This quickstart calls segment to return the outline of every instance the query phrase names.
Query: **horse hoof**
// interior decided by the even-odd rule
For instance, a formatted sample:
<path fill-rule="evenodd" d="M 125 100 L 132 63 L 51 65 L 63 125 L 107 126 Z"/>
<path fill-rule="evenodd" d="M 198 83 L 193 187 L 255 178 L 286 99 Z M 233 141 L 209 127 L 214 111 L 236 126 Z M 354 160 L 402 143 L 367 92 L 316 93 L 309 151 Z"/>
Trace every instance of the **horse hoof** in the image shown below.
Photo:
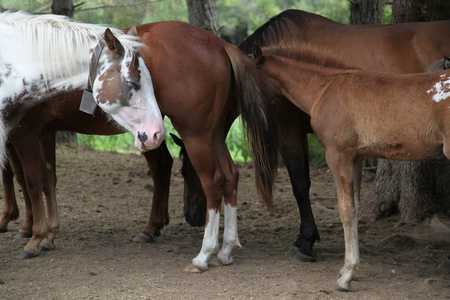
<path fill-rule="evenodd" d="M 437 268 L 440 270 L 444 271 L 448 273 L 450 273 L 450 256 L 446 258 L 447 259 L 443 261 Z"/>
<path fill-rule="evenodd" d="M 206 271 L 206 269 L 204 269 L 198 266 L 196 266 L 192 264 L 189 265 L 189 266 L 185 268 L 185 271 L 189 273 L 202 273 Z"/>
<path fill-rule="evenodd" d="M 42 251 L 48 251 L 53 250 L 56 248 L 54 247 L 56 246 L 52 245 L 47 244 L 47 245 L 42 244 L 39 246 L 39 250 Z"/>
<path fill-rule="evenodd" d="M 294 258 L 301 262 L 316 262 L 318 258 L 317 254 L 313 251 L 312 250 L 307 253 L 302 253 L 298 247 L 294 246 L 292 246 L 290 250 L 285 254 L 285 256 L 290 258 Z"/>
<path fill-rule="evenodd" d="M 26 250 L 25 249 L 22 253 L 17 256 L 17 258 L 22 259 L 30 259 L 38 256 L 40 254 L 37 254 L 33 252 Z"/>
<path fill-rule="evenodd" d="M 334 290 L 341 292 L 350 292 L 350 289 L 348 288 L 344 288 L 337 282 L 336 282 L 333 287 Z"/>
<path fill-rule="evenodd" d="M 8 231 L 7 228 L 0 227 L 0 233 L 4 233 Z"/>
<path fill-rule="evenodd" d="M 224 262 L 220 261 L 216 256 L 215 258 L 211 260 L 208 264 L 210 264 L 212 266 L 218 267 L 223 266 L 227 266 L 231 264 L 222 263 Z"/>
<path fill-rule="evenodd" d="M 18 230 L 20 231 L 13 237 L 16 239 L 21 239 L 30 238 L 32 237 L 32 233 L 22 230 Z"/>
<path fill-rule="evenodd" d="M 151 237 L 142 233 L 139 233 L 133 240 L 134 242 L 141 243 L 153 243 L 154 241 L 153 237 Z"/>

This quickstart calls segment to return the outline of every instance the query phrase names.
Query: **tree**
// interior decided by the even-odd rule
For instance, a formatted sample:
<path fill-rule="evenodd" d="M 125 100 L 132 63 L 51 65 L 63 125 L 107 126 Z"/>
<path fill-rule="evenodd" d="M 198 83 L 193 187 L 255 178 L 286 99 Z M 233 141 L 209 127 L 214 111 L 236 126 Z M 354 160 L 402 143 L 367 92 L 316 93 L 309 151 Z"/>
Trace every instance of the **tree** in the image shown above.
<path fill-rule="evenodd" d="M 429 217 L 438 212 L 450 213 L 450 161 L 445 158 L 418 162 L 406 162 L 379 160 L 375 183 L 365 199 L 361 204 L 361 212 L 371 219 L 377 219 L 395 214 L 399 214 L 401 220 L 417 222 Z M 433 21 L 441 19 L 450 19 L 450 1 L 438 0 L 395 0 L 392 13 L 392 23 L 420 21 Z M 448 54 L 442 52 L 442 56 Z"/>
<path fill-rule="evenodd" d="M 218 20 L 216 7 L 215 0 L 186 0 L 188 9 L 189 23 L 201 28 L 208 30 L 217 35 L 219 34 Z"/>
<path fill-rule="evenodd" d="M 355 25 L 360 24 L 380 24 L 383 13 L 385 2 L 385 0 L 349 0 L 350 4 L 350 22 Z"/>

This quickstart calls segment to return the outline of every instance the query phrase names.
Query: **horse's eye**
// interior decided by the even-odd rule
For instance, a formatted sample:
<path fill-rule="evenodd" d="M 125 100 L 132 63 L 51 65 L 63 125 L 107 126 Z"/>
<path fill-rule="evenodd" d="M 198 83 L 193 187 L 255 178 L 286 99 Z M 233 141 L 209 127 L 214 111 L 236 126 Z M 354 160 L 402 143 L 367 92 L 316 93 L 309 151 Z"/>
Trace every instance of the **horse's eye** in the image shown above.
<path fill-rule="evenodd" d="M 127 79 L 126 82 L 127 87 L 131 89 L 139 90 L 140 88 L 140 84 L 136 81 L 131 79 Z"/>

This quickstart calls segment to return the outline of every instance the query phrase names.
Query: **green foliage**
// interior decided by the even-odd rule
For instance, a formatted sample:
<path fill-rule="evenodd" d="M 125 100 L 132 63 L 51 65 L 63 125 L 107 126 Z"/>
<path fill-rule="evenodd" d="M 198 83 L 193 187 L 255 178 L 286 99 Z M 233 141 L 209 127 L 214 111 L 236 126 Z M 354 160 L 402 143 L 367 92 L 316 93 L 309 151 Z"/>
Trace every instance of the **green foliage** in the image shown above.
<path fill-rule="evenodd" d="M 123 153 L 140 153 L 134 146 L 134 136 L 130 133 L 123 134 L 110 136 L 100 136 L 77 134 L 77 140 L 79 145 L 89 147 L 98 151 L 113 151 Z M 243 127 L 240 117 L 233 124 L 227 136 L 226 141 L 229 150 L 235 162 L 246 162 L 250 161 L 251 157 L 244 138 Z M 179 147 L 175 144 L 170 136 L 170 133 L 179 136 L 168 118 L 164 118 L 164 123 L 166 130 L 166 143 L 170 152 L 174 157 L 178 157 L 180 151 Z"/>
<path fill-rule="evenodd" d="M 392 5 L 385 5 L 382 18 L 381 19 L 381 24 L 389 24 L 391 23 L 392 15 Z"/>
<path fill-rule="evenodd" d="M 308 141 L 309 161 L 311 166 L 314 167 L 325 167 L 327 164 L 325 160 L 325 151 L 324 149 L 317 139 L 315 135 L 311 134 L 308 134 Z"/>
<path fill-rule="evenodd" d="M 247 29 L 249 35 L 272 17 L 287 9 L 299 9 L 319 14 L 342 23 L 349 23 L 349 4 L 347 0 L 322 0 L 320 1 L 314 0 L 238 0 L 217 0 L 218 13 L 220 26 L 224 28 L 223 31 L 232 31 L 243 27 Z"/>
<path fill-rule="evenodd" d="M 77 141 L 79 145 L 86 146 L 98 151 L 111 151 L 123 153 L 136 153 L 139 151 L 133 147 L 135 137 L 130 133 L 121 134 L 110 136 L 97 136 L 91 135 L 77 134 Z"/>

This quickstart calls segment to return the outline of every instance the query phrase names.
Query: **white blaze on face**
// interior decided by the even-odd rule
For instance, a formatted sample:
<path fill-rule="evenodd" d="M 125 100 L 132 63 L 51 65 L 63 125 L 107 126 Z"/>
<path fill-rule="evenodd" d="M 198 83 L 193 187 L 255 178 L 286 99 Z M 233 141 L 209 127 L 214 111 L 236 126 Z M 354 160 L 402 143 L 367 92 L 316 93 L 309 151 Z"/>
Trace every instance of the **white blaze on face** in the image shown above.
<path fill-rule="evenodd" d="M 149 150 L 157 148 L 165 138 L 165 129 L 161 113 L 155 97 L 150 73 L 146 67 L 143 59 L 139 57 L 139 66 L 141 74 L 139 90 L 133 89 L 124 89 L 131 92 L 132 97 L 128 99 L 130 93 L 126 92 L 115 96 L 123 98 L 110 99 L 107 101 L 101 101 L 97 104 L 118 123 L 134 135 L 135 139 L 135 146 L 141 151 Z M 99 96 L 102 92 L 103 83 L 97 75 L 97 80 L 95 80 L 93 88 L 94 97 L 98 102 Z M 120 79 L 116 78 L 106 80 L 115 80 L 115 84 L 121 84 L 125 85 L 123 78 L 128 78 L 128 69 L 122 66 L 122 74 Z M 108 69 L 108 65 L 100 67 L 100 73 L 104 72 Z M 129 101 L 129 107 L 123 104 Z"/>
<path fill-rule="evenodd" d="M 446 77 L 445 75 L 441 75 L 441 80 L 435 83 L 435 85 L 429 90 L 427 92 L 429 95 L 430 93 L 434 96 L 432 96 L 433 101 L 438 102 L 439 102 L 446 99 L 450 97 L 450 77 L 444 78 Z"/>

